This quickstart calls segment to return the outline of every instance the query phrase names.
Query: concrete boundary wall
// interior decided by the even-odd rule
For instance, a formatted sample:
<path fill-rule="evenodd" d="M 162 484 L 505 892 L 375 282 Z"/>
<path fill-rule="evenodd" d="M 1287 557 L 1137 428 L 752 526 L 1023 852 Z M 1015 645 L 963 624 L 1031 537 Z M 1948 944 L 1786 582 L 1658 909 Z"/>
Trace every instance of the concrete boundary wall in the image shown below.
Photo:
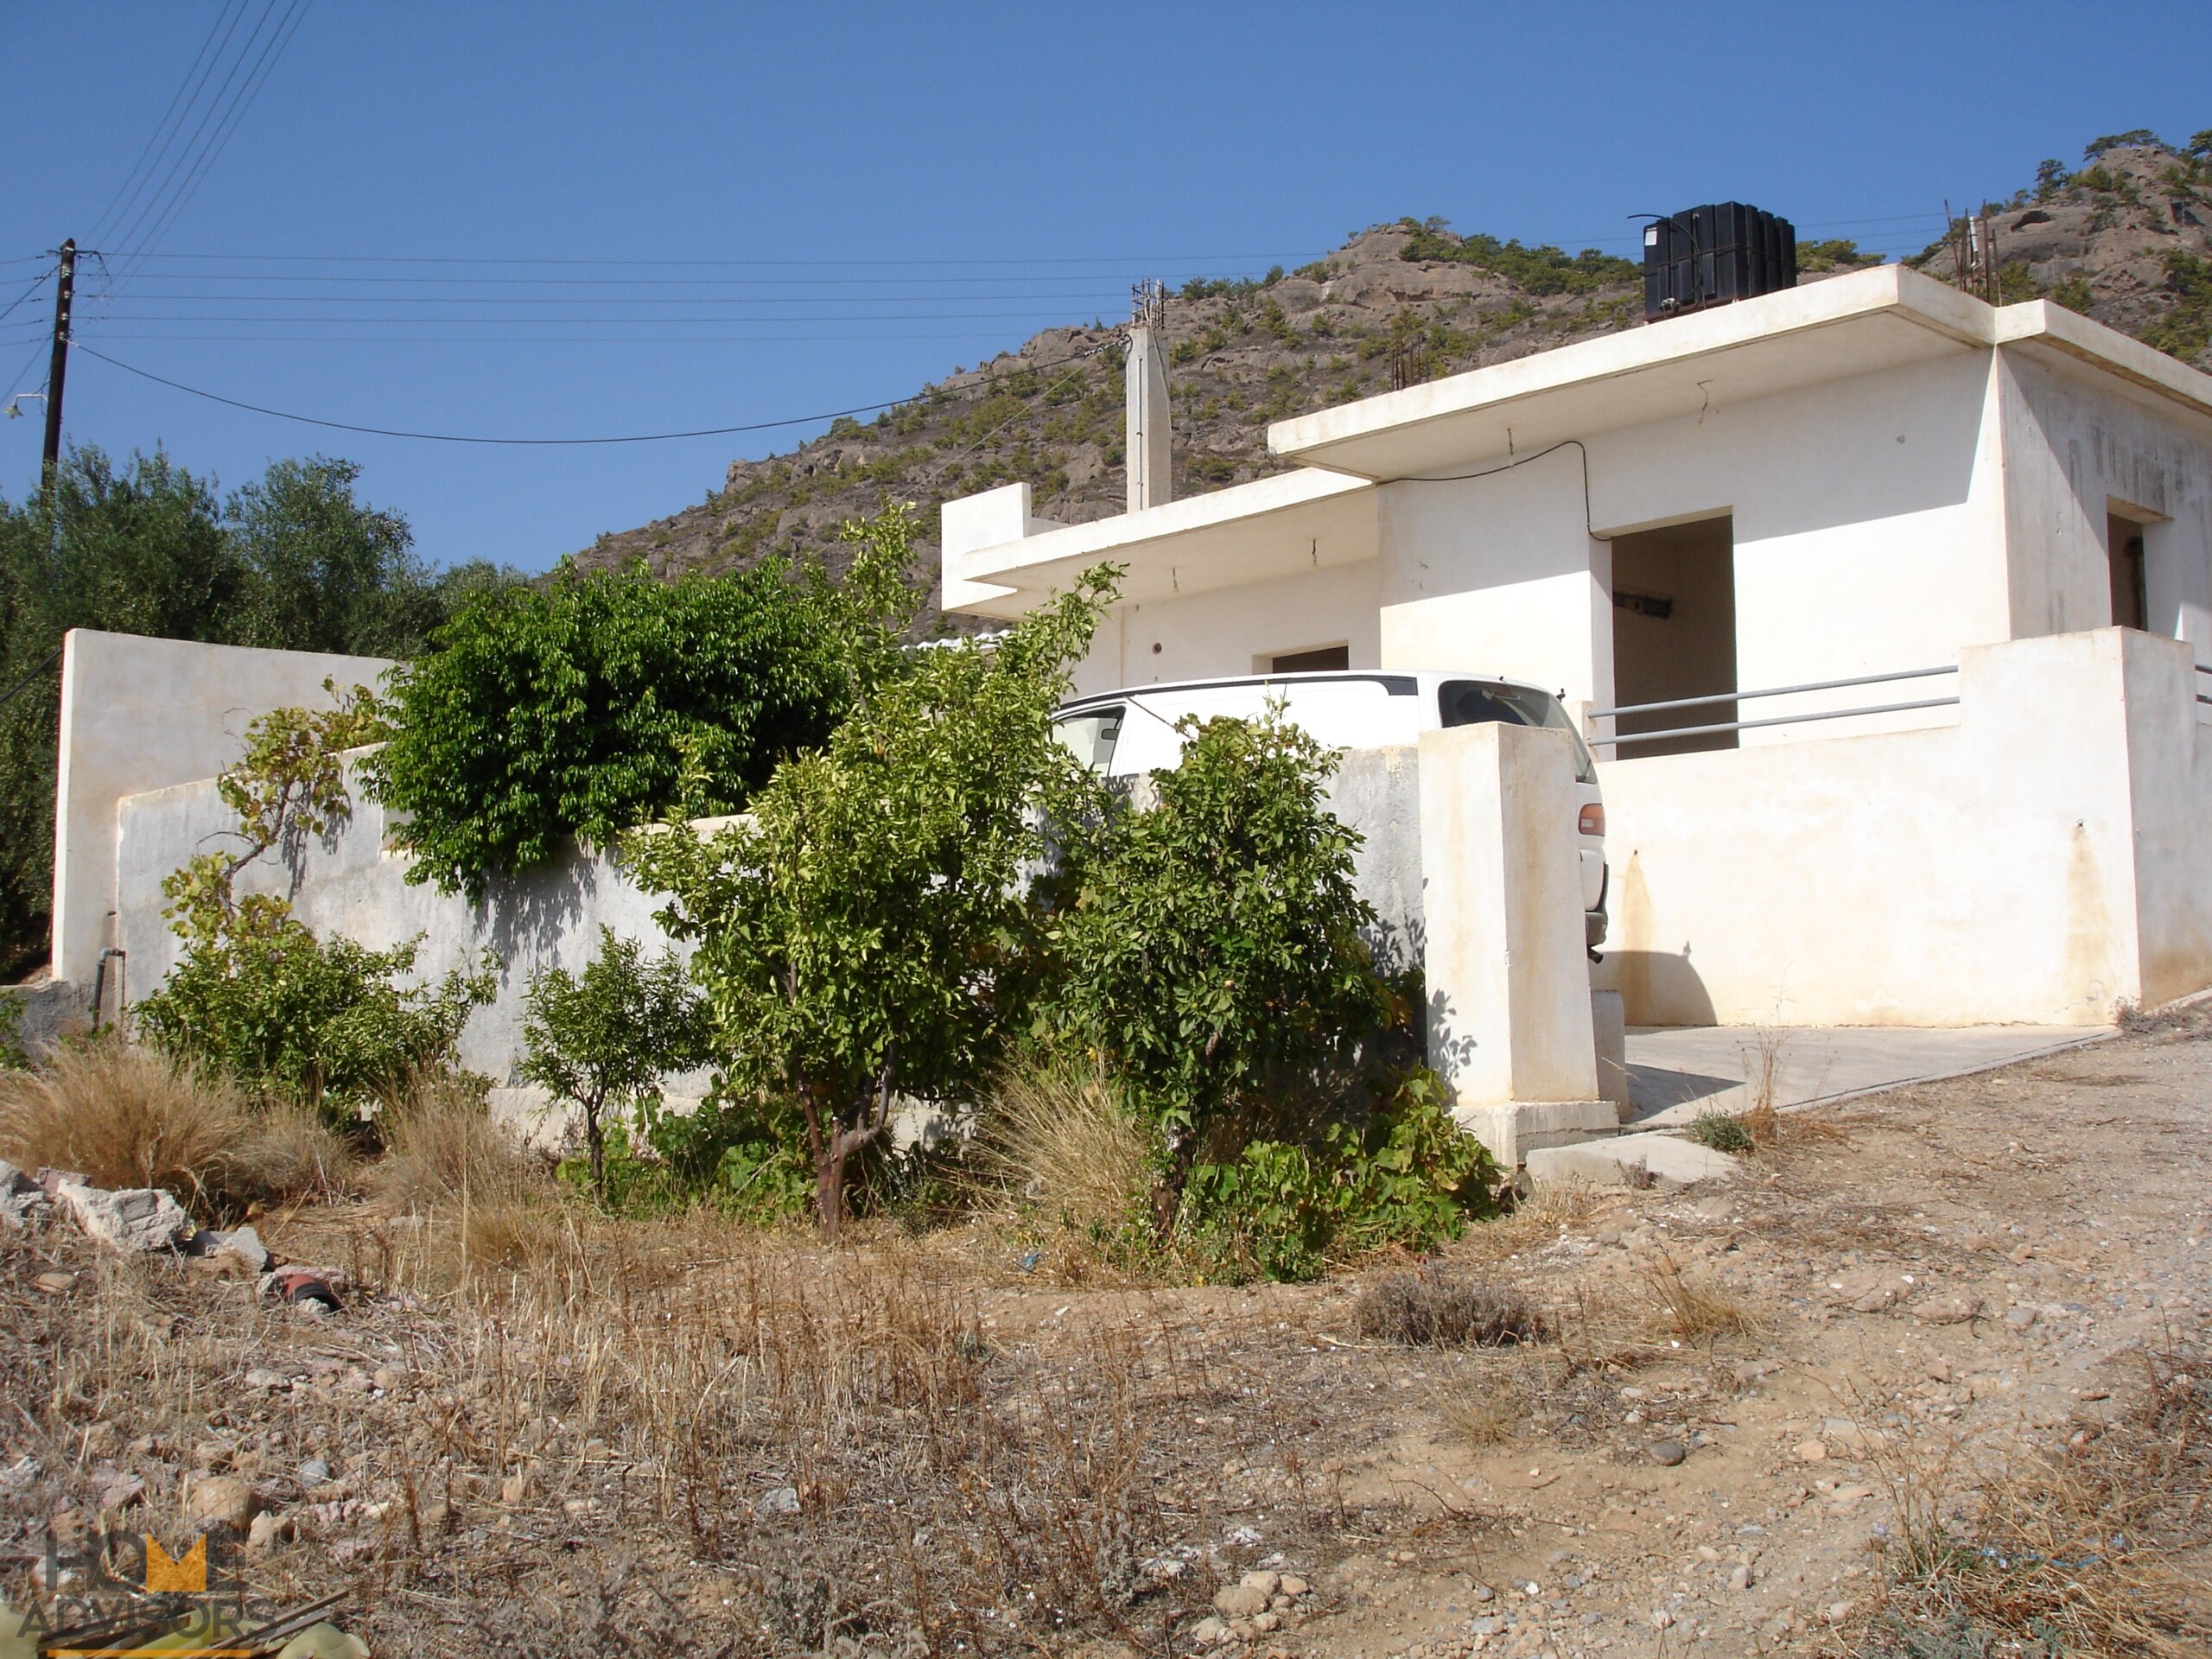
<path fill-rule="evenodd" d="M 118 804 L 124 797 L 209 777 L 238 759 L 245 727 L 255 717 L 283 706 L 329 707 L 322 683 L 373 685 L 391 663 L 379 658 L 234 647 L 78 629 L 66 635 L 62 671 L 54 872 L 53 975 L 56 980 L 89 981 L 105 948 L 123 943 L 116 933 Z"/>
<path fill-rule="evenodd" d="M 1612 928 L 1599 983 L 1620 989 L 1630 1025 L 1855 1025 L 2100 1024 L 2121 1003 L 2153 1004 L 2212 982 L 2212 745 L 2198 719 L 2191 647 L 2130 630 L 2107 629 L 1968 648 L 1961 652 L 1956 723 L 1937 729 L 1839 738 L 1807 727 L 1797 741 L 1728 752 L 1599 762 L 1609 818 Z"/>

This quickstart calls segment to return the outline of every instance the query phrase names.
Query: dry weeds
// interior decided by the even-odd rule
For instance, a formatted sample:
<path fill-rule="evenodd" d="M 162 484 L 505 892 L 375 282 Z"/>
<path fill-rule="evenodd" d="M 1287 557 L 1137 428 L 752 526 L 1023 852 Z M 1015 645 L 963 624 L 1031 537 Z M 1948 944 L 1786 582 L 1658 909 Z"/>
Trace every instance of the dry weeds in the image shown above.
<path fill-rule="evenodd" d="M 2212 1635 L 2212 1612 L 2200 1574 L 2177 1564 L 2186 1553 L 2212 1546 L 2212 1390 L 2202 1380 L 2208 1356 L 2201 1340 L 2169 1336 L 2158 1348 L 2139 1355 L 2141 1371 L 2128 1404 L 2110 1424 L 2082 1424 L 2063 1441 L 1997 1449 L 1955 1434 L 1869 1438 L 1867 1455 L 1893 1503 L 1899 1522 L 1883 1601 L 1848 1639 L 1860 1655 L 1917 1655 L 1929 1651 L 2175 1655 L 2202 1653 Z"/>
<path fill-rule="evenodd" d="M 112 1039 L 62 1046 L 34 1070 L 0 1071 L 0 1155 L 24 1168 L 52 1167 L 79 1172 L 99 1187 L 165 1187 L 207 1220 L 235 1217 L 255 1205 L 326 1194 L 341 1188 L 351 1159 L 339 1138 L 304 1108 L 260 1103 L 231 1082 L 182 1061 Z"/>
<path fill-rule="evenodd" d="M 494 1212 L 526 1201 L 547 1190 L 543 1162 L 533 1157 L 491 1116 L 482 1096 L 465 1084 L 444 1074 L 432 1073 L 413 1077 L 388 1104 L 378 1121 L 386 1151 L 370 1173 L 371 1190 L 388 1205 L 403 1210 L 455 1209 Z"/>
<path fill-rule="evenodd" d="M 1522 1294 L 1471 1276 L 1431 1268 L 1389 1274 L 1363 1288 L 1353 1306 L 1353 1325 L 1360 1336 L 1405 1346 L 1498 1346 L 1542 1340 L 1549 1325 L 1539 1310 Z"/>

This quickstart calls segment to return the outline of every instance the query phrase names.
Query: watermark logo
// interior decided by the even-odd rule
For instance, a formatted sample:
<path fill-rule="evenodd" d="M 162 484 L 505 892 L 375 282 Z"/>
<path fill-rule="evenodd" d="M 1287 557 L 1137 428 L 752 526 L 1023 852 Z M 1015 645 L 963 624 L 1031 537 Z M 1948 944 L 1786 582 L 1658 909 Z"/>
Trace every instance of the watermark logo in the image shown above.
<path fill-rule="evenodd" d="M 41 1579 L 52 1597 L 0 1624 L 0 1638 L 15 1638 L 46 1659 L 250 1659 L 259 1649 L 248 1634 L 283 1617 L 280 1610 L 251 1593 L 239 1569 L 238 1538 L 232 1529 L 218 1522 L 174 1553 L 154 1533 L 98 1531 L 84 1534 L 73 1548 L 63 1548 L 60 1529 L 50 1529 Z"/>

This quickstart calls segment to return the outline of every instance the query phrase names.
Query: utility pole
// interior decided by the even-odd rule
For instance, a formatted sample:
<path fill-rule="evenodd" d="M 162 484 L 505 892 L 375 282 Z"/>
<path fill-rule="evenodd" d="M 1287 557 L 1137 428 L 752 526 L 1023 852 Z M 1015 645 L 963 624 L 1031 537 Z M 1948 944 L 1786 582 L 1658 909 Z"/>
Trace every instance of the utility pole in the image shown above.
<path fill-rule="evenodd" d="M 1166 341 L 1159 337 L 1166 299 L 1163 286 L 1149 279 L 1135 286 L 1125 371 L 1127 510 L 1133 512 L 1169 502 L 1173 498 L 1171 420 L 1165 365 Z"/>
<path fill-rule="evenodd" d="M 59 252 L 57 296 L 47 395 L 42 480 L 50 498 L 57 480 L 62 424 L 62 409 L 71 324 L 77 245 L 73 238 L 63 241 Z"/>

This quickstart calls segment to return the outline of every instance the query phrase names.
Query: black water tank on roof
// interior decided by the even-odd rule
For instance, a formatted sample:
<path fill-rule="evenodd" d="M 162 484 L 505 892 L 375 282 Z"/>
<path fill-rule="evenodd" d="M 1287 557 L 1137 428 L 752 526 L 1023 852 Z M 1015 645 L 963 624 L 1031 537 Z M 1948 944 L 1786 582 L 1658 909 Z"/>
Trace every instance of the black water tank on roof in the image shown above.
<path fill-rule="evenodd" d="M 1649 224 L 1644 234 L 1644 279 L 1647 321 L 1795 286 L 1797 277 L 1794 227 L 1785 219 L 1739 202 L 1703 205 Z"/>

